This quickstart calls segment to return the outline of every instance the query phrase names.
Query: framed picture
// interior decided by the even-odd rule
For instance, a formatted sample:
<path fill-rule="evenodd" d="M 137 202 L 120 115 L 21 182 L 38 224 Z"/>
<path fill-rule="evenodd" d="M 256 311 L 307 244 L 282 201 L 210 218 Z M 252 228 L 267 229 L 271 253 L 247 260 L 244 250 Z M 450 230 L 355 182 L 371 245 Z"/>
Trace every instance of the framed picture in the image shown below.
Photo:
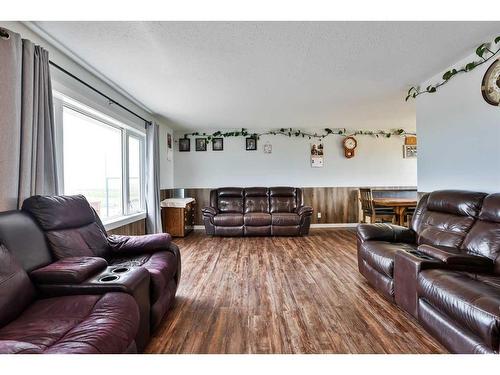
<path fill-rule="evenodd" d="M 248 151 L 252 151 L 257 150 L 257 139 L 253 137 L 250 137 L 246 138 L 246 150 Z"/>
<path fill-rule="evenodd" d="M 272 152 L 272 144 L 268 143 L 267 142 L 264 146 L 264 153 L 269 154 L 273 153 Z"/>
<path fill-rule="evenodd" d="M 167 133 L 167 141 L 168 149 L 171 149 L 172 147 L 172 135 L 169 133 Z"/>
<path fill-rule="evenodd" d="M 417 145 L 404 145 L 403 148 L 403 157 L 406 158 L 416 158 L 417 156 Z"/>
<path fill-rule="evenodd" d="M 212 141 L 212 150 L 215 151 L 223 151 L 223 138 L 213 138 Z"/>
<path fill-rule="evenodd" d="M 207 151 L 207 139 L 205 138 L 196 138 L 195 143 L 195 150 L 198 151 Z"/>
<path fill-rule="evenodd" d="M 188 138 L 182 138 L 180 139 L 179 140 L 179 152 L 189 152 L 190 150 L 190 139 Z"/>

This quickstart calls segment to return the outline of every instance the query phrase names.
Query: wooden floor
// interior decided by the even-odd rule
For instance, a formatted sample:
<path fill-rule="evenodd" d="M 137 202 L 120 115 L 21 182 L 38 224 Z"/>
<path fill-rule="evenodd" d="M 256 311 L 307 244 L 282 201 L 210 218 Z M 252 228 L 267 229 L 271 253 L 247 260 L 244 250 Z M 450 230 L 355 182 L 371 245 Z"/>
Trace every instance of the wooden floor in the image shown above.
<path fill-rule="evenodd" d="M 316 229 L 306 238 L 211 238 L 199 231 L 176 241 L 181 250 L 183 266 L 182 277 L 175 306 L 166 317 L 146 349 L 146 353 L 441 353 L 446 351 L 437 343 L 405 313 L 384 299 L 371 288 L 357 270 L 355 234 L 352 230 Z"/>

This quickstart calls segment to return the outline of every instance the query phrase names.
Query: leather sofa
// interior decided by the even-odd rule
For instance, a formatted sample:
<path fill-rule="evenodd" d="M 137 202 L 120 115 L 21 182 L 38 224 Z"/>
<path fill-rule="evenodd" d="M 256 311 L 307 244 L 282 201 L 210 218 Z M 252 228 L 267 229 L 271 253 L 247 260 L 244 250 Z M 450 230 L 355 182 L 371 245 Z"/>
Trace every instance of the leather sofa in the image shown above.
<path fill-rule="evenodd" d="M 181 273 L 180 253 L 176 245 L 172 243 L 169 234 L 160 234 L 141 236 L 108 236 L 100 220 L 83 196 L 70 196 L 48 197 L 35 196 L 25 200 L 22 211 L 12 211 L 0 213 L 0 241 L 9 251 L 35 284 L 38 298 L 64 297 L 86 295 L 105 295 L 111 293 L 127 294 L 131 297 L 139 311 L 138 329 L 134 339 L 134 344 L 140 352 L 145 347 L 151 332 L 159 323 L 172 304 Z M 0 340 L 4 339 L 0 333 Z"/>
<path fill-rule="evenodd" d="M 37 354 L 46 353 L 55 354 L 70 353 L 74 354 L 125 353 L 132 353 L 136 351 L 134 339 L 139 328 L 139 309 L 132 296 L 122 293 L 83 294 L 42 298 L 26 272 L 4 245 L 0 245 L 0 354 Z"/>
<path fill-rule="evenodd" d="M 449 190 L 434 192 L 423 196 L 418 205 L 410 229 L 387 224 L 358 226 L 358 267 L 368 282 L 390 300 L 395 302 L 419 321 L 422 326 L 453 353 L 498 353 L 500 346 L 500 241 L 500 194 L 490 194 Z"/>
<path fill-rule="evenodd" d="M 239 188 L 233 186 L 211 190 L 210 195 L 210 206 L 202 209 L 205 228 L 208 235 L 223 236 L 291 236 L 308 235 L 312 212 L 312 207 L 304 206 L 301 188 L 285 187 L 273 187 L 269 188 L 261 187 Z"/>

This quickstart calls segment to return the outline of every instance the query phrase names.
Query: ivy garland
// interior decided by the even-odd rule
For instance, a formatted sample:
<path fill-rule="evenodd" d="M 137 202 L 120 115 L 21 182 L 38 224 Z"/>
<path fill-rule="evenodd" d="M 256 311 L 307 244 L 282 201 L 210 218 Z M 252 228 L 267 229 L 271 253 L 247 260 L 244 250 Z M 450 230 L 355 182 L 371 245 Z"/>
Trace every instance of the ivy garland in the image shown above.
<path fill-rule="evenodd" d="M 214 138 L 223 137 L 252 137 L 258 139 L 262 136 L 269 135 L 278 135 L 292 137 L 291 136 L 312 139 L 312 138 L 321 139 L 331 135 L 347 136 L 364 135 L 389 138 L 392 136 L 397 136 L 416 135 L 416 133 L 407 132 L 405 129 L 393 129 L 389 131 L 379 130 L 374 131 L 370 130 L 360 130 L 336 129 L 324 128 L 322 134 L 306 132 L 298 129 L 288 128 L 282 128 L 261 133 L 250 133 L 247 129 L 243 128 L 238 131 L 229 131 L 225 132 L 219 131 L 210 134 L 197 132 L 183 134 L 185 139 L 191 136 L 202 136 L 207 138 L 208 142 L 213 141 Z"/>
<path fill-rule="evenodd" d="M 468 63 L 463 67 L 459 69 L 452 69 L 445 72 L 442 77 L 442 81 L 436 84 L 427 86 L 424 91 L 419 88 L 421 87 L 412 87 L 408 90 L 407 95 L 405 101 L 407 101 L 411 98 L 415 98 L 420 95 L 426 93 L 435 93 L 437 89 L 447 83 L 451 78 L 460 73 L 464 73 L 469 72 L 481 65 L 485 63 L 491 59 L 500 52 L 500 45 L 495 51 L 491 49 L 493 44 L 500 44 L 500 35 L 494 39 L 494 42 L 490 43 L 483 43 L 477 47 L 475 54 L 483 60 L 473 61 Z"/>

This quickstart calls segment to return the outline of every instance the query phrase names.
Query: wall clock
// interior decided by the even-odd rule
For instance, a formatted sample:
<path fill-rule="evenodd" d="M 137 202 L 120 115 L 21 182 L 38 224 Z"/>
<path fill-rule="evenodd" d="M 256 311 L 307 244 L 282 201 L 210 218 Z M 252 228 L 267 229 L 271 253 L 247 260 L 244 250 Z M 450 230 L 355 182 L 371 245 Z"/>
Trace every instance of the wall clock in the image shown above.
<path fill-rule="evenodd" d="M 357 147 L 357 142 L 355 138 L 351 136 L 344 138 L 343 142 L 344 150 L 344 154 L 346 158 L 352 158 L 354 155 L 355 148 Z"/>
<path fill-rule="evenodd" d="M 488 69 L 484 75 L 481 88 L 483 97 L 487 103 L 496 106 L 500 106 L 500 59 L 497 59 Z"/>

